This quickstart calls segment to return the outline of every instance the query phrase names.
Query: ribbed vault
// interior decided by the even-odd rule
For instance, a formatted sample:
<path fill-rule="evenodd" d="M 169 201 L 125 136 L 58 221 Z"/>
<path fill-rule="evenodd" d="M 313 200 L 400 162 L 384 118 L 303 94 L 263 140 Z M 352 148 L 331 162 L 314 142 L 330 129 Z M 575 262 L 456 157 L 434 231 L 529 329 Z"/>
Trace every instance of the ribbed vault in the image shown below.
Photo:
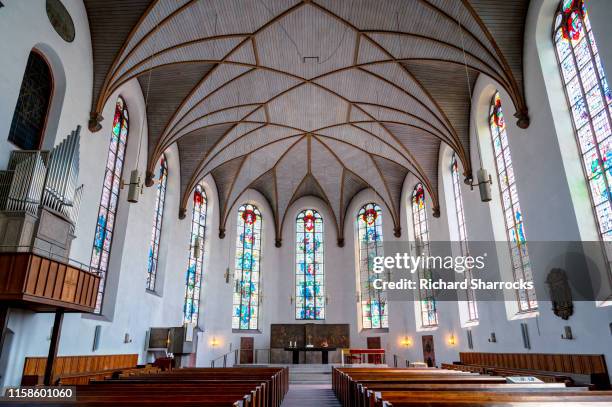
<path fill-rule="evenodd" d="M 137 77 L 147 98 L 149 137 L 148 178 L 161 155 L 171 144 L 178 143 L 181 165 L 182 215 L 194 186 L 209 173 L 218 187 L 223 236 L 230 209 L 250 187 L 262 193 L 272 206 L 278 245 L 288 207 L 301 196 L 317 196 L 329 205 L 341 244 L 347 207 L 357 192 L 371 187 L 389 209 L 398 237 L 401 233 L 399 219 L 402 185 L 409 171 L 422 181 L 431 195 L 434 217 L 438 212 L 438 157 L 442 142 L 454 149 L 468 174 L 472 174 L 469 158 L 469 90 L 480 73 L 499 81 L 512 99 L 520 128 L 529 125 L 522 84 L 522 32 L 528 0 L 155 0 L 130 0 L 105 2 L 86 0 L 94 49 L 94 98 L 89 128 L 96 131 L 105 123 L 100 113 L 109 96 L 126 82 Z"/>

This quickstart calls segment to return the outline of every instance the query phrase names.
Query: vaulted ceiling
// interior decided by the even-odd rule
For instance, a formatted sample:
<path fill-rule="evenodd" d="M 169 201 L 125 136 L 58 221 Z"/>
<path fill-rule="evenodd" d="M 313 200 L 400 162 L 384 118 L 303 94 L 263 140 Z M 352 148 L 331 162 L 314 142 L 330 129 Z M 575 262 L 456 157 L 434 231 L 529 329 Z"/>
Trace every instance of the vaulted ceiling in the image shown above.
<path fill-rule="evenodd" d="M 389 209 L 397 237 L 401 234 L 400 222 L 401 192 L 406 174 L 414 173 L 429 191 L 434 216 L 438 215 L 438 160 L 441 143 L 450 146 L 459 156 L 467 174 L 471 174 L 469 155 L 469 91 L 480 73 L 495 79 L 511 96 L 520 128 L 529 126 L 522 79 L 523 29 L 528 0 L 120 0 L 106 1 L 86 0 L 94 50 L 94 86 L 90 129 L 97 131 L 111 122 L 99 115 L 109 96 L 126 82 L 137 78 L 146 97 L 149 133 L 148 182 L 162 153 L 176 142 L 179 150 L 183 216 L 192 190 L 205 175 L 213 176 L 219 195 L 222 236 L 231 210 L 248 188 L 260 191 L 272 207 L 278 245 L 287 208 L 302 196 L 317 196 L 329 205 L 341 244 L 346 211 L 353 197 L 363 189 L 372 188 Z"/>

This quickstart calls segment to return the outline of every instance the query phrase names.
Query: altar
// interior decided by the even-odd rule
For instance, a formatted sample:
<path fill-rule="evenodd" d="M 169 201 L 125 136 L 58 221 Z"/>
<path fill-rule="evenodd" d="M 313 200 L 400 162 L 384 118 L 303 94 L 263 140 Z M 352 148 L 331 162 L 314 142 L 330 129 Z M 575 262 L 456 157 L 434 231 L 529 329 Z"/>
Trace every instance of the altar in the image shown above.
<path fill-rule="evenodd" d="M 329 355 L 328 357 L 330 351 L 335 351 L 337 348 L 321 347 L 285 347 L 284 350 L 287 351 L 292 352 L 292 364 L 300 364 L 300 357 L 299 359 L 300 352 L 321 352 L 322 364 L 329 364 Z"/>
<path fill-rule="evenodd" d="M 308 363 L 341 363 L 340 353 L 336 350 L 350 347 L 350 329 L 348 324 L 301 323 L 303 324 L 271 324 L 270 347 L 271 363 L 291 363 L 295 364 Z"/>

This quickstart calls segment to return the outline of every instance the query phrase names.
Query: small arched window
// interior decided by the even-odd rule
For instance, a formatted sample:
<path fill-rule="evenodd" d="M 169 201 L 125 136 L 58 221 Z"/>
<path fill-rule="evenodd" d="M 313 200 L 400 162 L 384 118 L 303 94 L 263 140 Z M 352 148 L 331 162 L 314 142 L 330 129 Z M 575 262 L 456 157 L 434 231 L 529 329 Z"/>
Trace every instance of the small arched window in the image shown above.
<path fill-rule="evenodd" d="M 32 51 L 29 55 L 18 98 L 8 135 L 8 141 L 25 150 L 35 150 L 41 148 L 48 113 L 53 89 L 53 80 L 50 68 L 46 61 L 38 52 Z"/>
<path fill-rule="evenodd" d="M 430 256 L 430 251 L 429 236 L 426 209 L 425 200 L 425 193 L 422 183 L 416 185 L 412 195 L 412 214 L 415 240 L 415 244 L 418 256 Z M 438 318 L 435 299 L 433 290 L 419 288 L 419 302 L 421 318 L 421 327 L 434 327 L 438 325 Z M 431 269 L 427 268 L 420 267 L 418 271 L 418 279 L 432 279 Z"/>
<path fill-rule="evenodd" d="M 323 220 L 320 214 L 316 210 L 308 209 L 299 213 L 296 220 L 296 290 L 295 295 L 296 301 L 295 318 L 299 320 L 319 320 L 325 319 L 324 261 Z"/>
<path fill-rule="evenodd" d="M 514 282 L 521 280 L 532 283 L 533 277 L 529 256 L 523 217 L 518 194 L 508 140 L 500 95 L 496 91 L 491 103 L 489 120 L 499 188 L 501 195 L 501 200 L 510 252 Z M 534 289 L 518 289 L 516 292 L 519 312 L 529 312 L 537 310 L 537 302 Z"/>
<path fill-rule="evenodd" d="M 571 111 L 574 130 L 581 155 L 581 161 L 589 188 L 594 214 L 598 224 L 600 238 L 605 242 L 612 242 L 612 202 L 611 198 L 612 156 L 611 115 L 612 93 L 609 87 L 584 2 L 580 0 L 566 0 L 561 2 L 555 22 L 553 38 L 568 104 Z"/>
<path fill-rule="evenodd" d="M 197 324 L 199 315 L 199 305 L 204 255 L 207 208 L 207 200 L 205 192 L 200 184 L 194 189 L 193 200 L 192 223 L 191 233 L 189 262 L 186 277 L 184 311 L 184 322 L 188 323 Z"/>
<path fill-rule="evenodd" d="M 123 166 L 128 135 L 129 119 L 127 107 L 123 99 L 117 98 L 110 143 L 107 157 L 105 174 L 98 214 L 97 222 L 90 264 L 91 268 L 99 273 L 101 278 L 95 312 L 100 314 L 105 287 L 117 210 Z"/>
<path fill-rule="evenodd" d="M 254 330 L 258 329 L 260 278 L 261 239 L 262 217 L 258 208 L 250 204 L 244 204 L 238 209 L 237 235 L 234 280 L 235 286 L 233 298 L 232 328 L 239 330 Z"/>
<path fill-rule="evenodd" d="M 382 218 L 382 210 L 376 203 L 370 203 L 363 206 L 360 210 L 357 216 L 357 221 L 359 252 L 360 299 L 362 322 L 363 329 L 388 328 L 388 305 L 385 291 L 374 289 L 374 280 L 379 279 L 385 279 L 384 273 L 378 274 L 374 272 L 374 258 L 384 256 L 383 245 Z"/>
<path fill-rule="evenodd" d="M 453 154 L 451 161 L 451 170 L 453 185 L 453 194 L 455 206 L 455 210 L 458 229 L 459 244 L 461 253 L 464 257 L 469 256 L 469 251 L 466 226 L 460 177 L 459 164 L 456 154 Z M 474 290 L 469 287 L 466 291 L 468 317 L 467 322 L 478 321 L 478 314 Z M 467 280 L 472 280 L 472 268 L 467 268 L 465 272 L 465 276 Z"/>
<path fill-rule="evenodd" d="M 157 179 L 155 181 L 157 185 L 153 226 L 148 258 L 147 277 L 147 290 L 155 290 L 155 286 L 157 274 L 160 240 L 164 210 L 168 171 L 167 163 L 165 155 L 162 155 L 159 166 Z"/>

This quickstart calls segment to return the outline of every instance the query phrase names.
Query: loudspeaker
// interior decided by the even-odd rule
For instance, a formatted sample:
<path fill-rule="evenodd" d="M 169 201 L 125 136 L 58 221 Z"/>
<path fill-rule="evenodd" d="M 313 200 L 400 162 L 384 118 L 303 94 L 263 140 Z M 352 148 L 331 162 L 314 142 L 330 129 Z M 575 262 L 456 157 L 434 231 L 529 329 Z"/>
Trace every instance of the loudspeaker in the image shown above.
<path fill-rule="evenodd" d="M 466 331 L 467 337 L 468 347 L 469 349 L 473 349 L 473 338 L 471 329 L 469 329 Z"/>
<path fill-rule="evenodd" d="M 92 347 L 92 351 L 94 351 L 98 350 L 101 332 L 102 325 L 97 325 L 95 326 L 93 342 Z"/>
<path fill-rule="evenodd" d="M 531 349 L 530 344 L 530 342 L 528 330 L 528 325 L 525 323 L 521 323 L 521 329 L 523 340 L 524 348 L 527 349 Z"/>

